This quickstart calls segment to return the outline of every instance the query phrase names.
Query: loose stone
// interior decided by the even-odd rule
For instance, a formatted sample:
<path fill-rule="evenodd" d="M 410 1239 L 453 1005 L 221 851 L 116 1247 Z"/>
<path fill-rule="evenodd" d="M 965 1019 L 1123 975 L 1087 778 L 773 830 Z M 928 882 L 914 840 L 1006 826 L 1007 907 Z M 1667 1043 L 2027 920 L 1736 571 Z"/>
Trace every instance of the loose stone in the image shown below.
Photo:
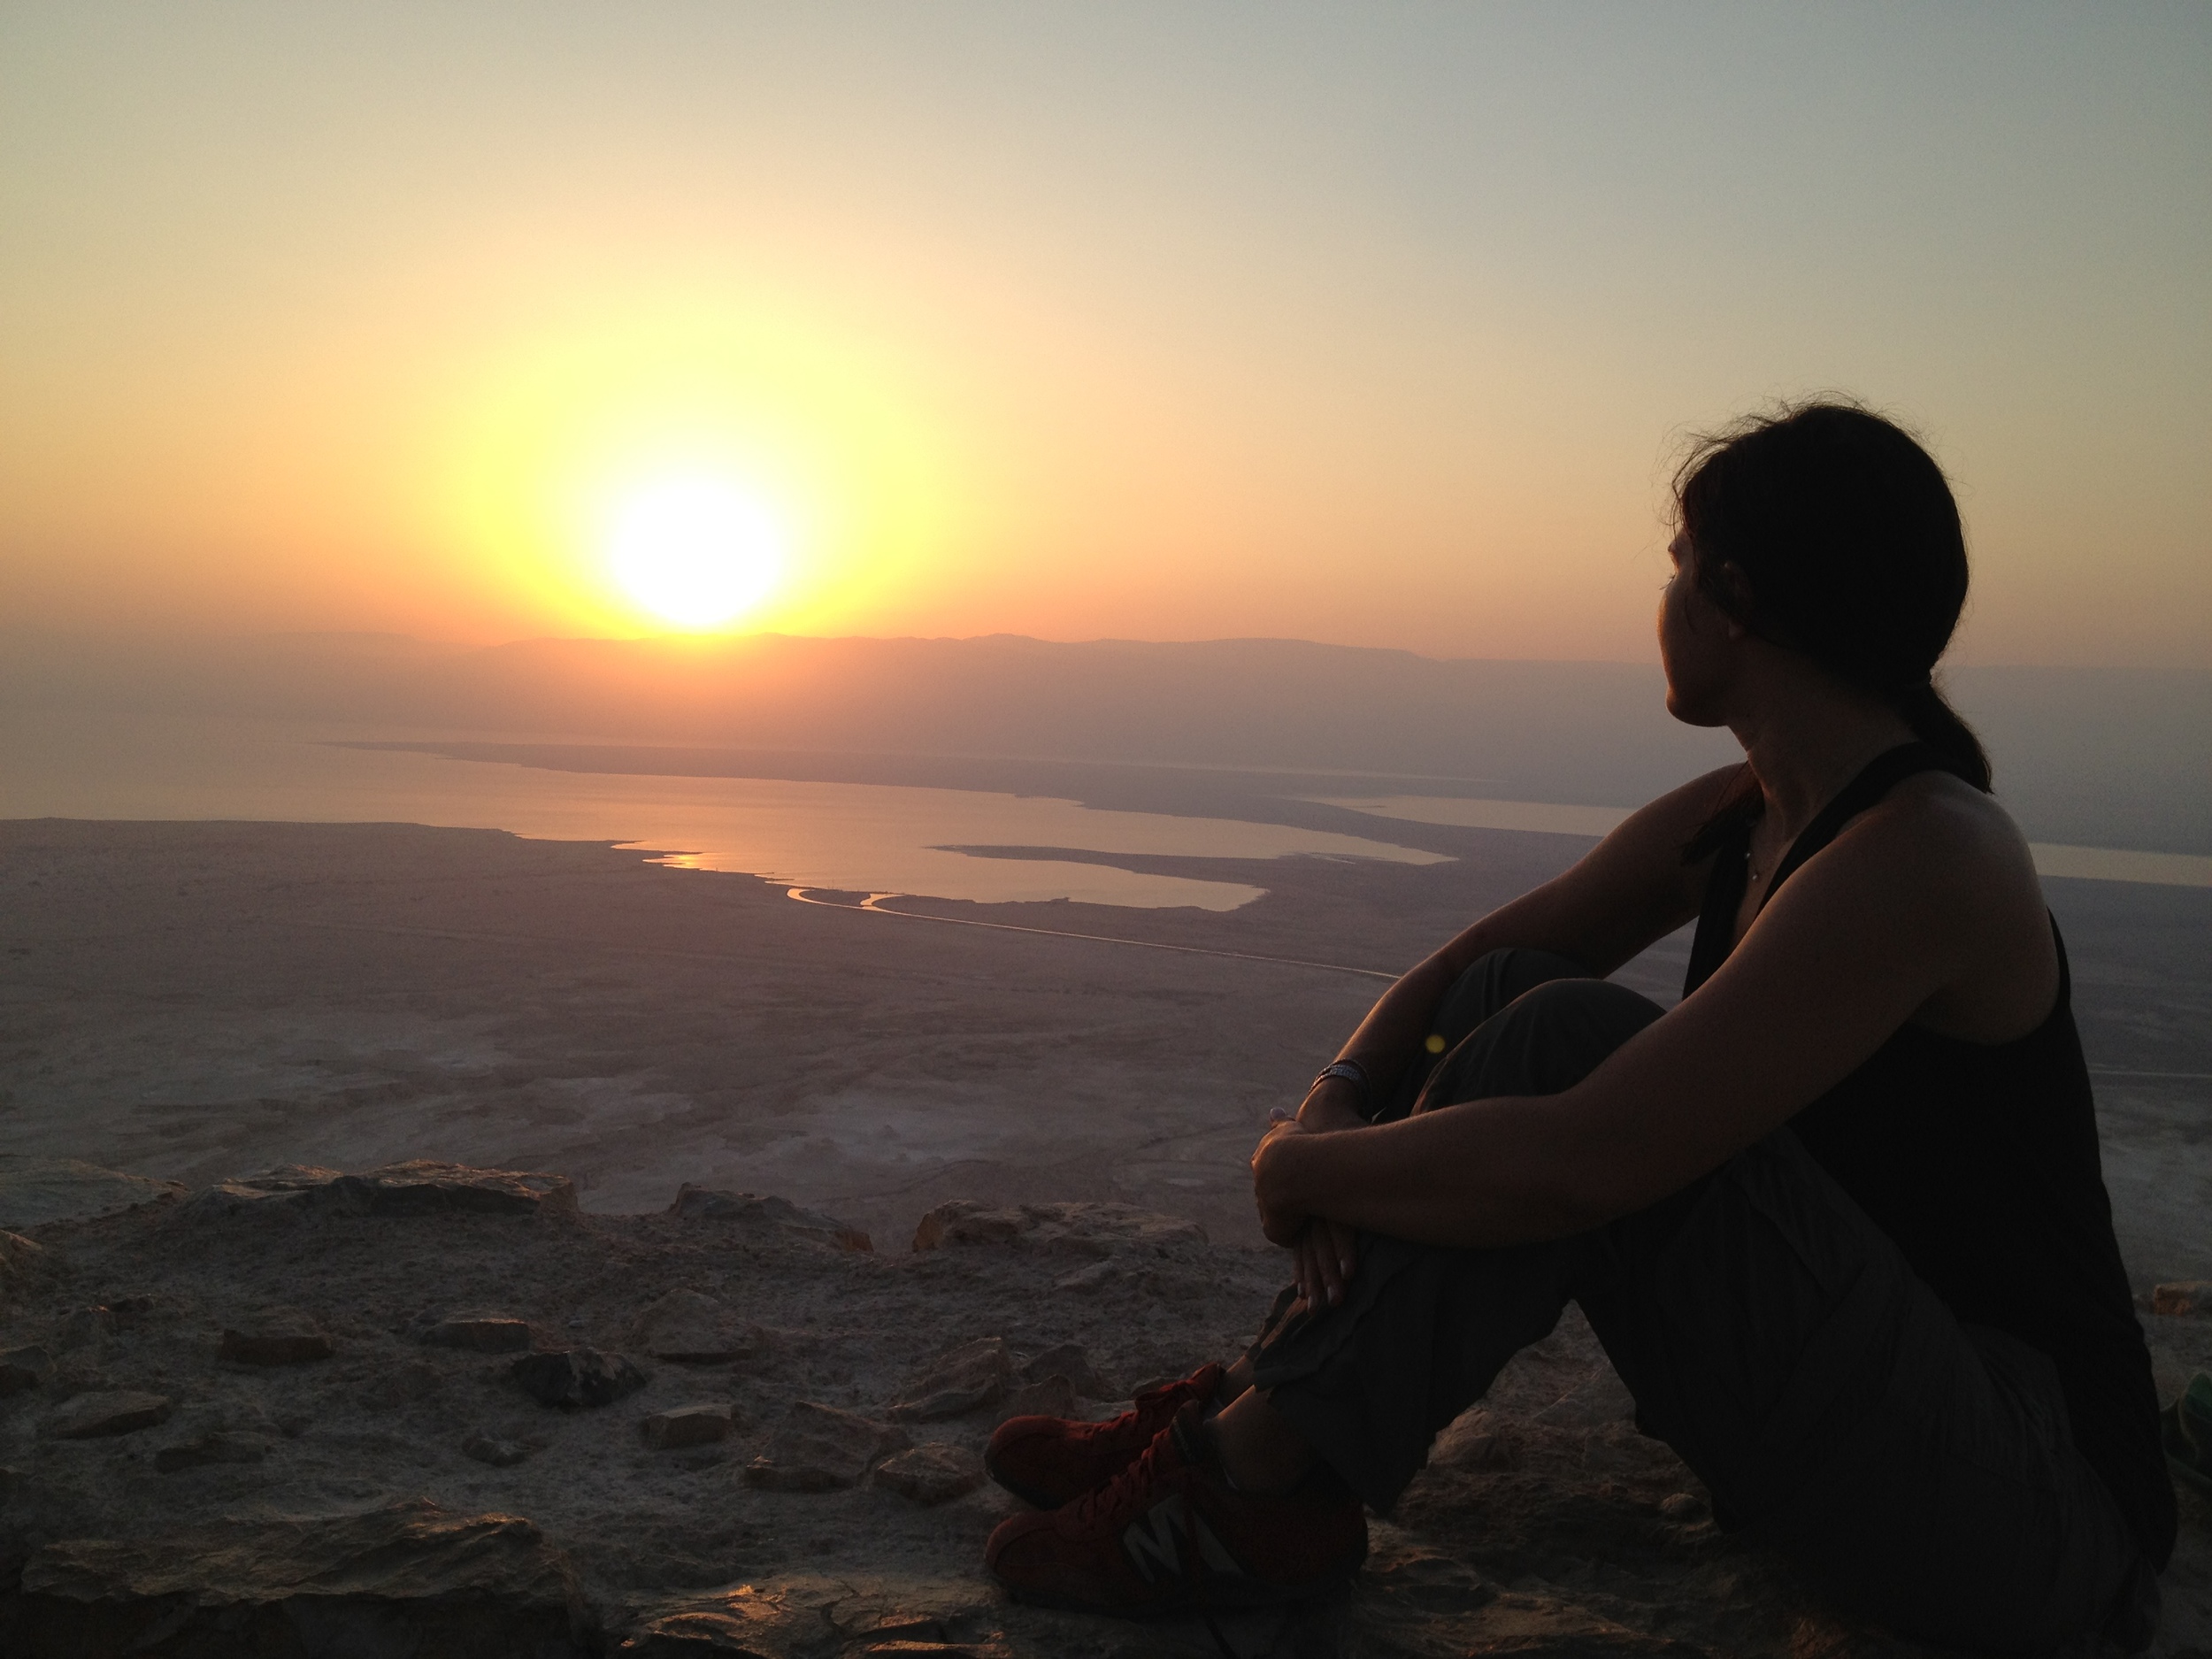
<path fill-rule="evenodd" d="M 876 1469 L 873 1481 L 926 1508 L 947 1502 L 975 1490 L 983 1481 L 984 1472 L 979 1458 L 959 1448 L 938 1442 L 915 1447 L 891 1457 Z"/>
<path fill-rule="evenodd" d="M 2163 1284 L 2155 1286 L 2152 1294 L 2151 1310 L 2154 1314 L 2169 1317 L 2200 1316 L 2212 1314 L 2212 1281 L 2198 1280 Z"/>
<path fill-rule="evenodd" d="M 889 1414 L 895 1421 L 935 1421 L 963 1415 L 996 1402 L 1004 1394 L 1013 1369 L 1004 1339 L 992 1336 L 959 1347 L 938 1357 L 903 1386 L 901 1400 L 891 1407 Z"/>
<path fill-rule="evenodd" d="M 695 1403 L 654 1413 L 641 1419 L 641 1432 L 648 1446 L 657 1449 L 672 1449 L 718 1442 L 727 1438 L 733 1427 L 733 1409 L 723 1403 Z"/>
<path fill-rule="evenodd" d="M 462 1442 L 461 1451 L 473 1460 L 495 1467 L 511 1467 L 522 1462 L 529 1455 L 527 1448 L 518 1442 L 495 1437 L 479 1427 Z"/>
<path fill-rule="evenodd" d="M 132 1391 L 110 1391 L 78 1394 L 56 1410 L 47 1420 L 46 1433 L 55 1439 L 86 1439 L 126 1434 L 157 1425 L 169 1417 L 173 1406 L 166 1396 Z"/>
<path fill-rule="evenodd" d="M 0 1350 L 0 1397 L 4 1397 L 41 1386 L 52 1376 L 55 1368 L 53 1359 L 42 1347 L 30 1346 Z"/>
<path fill-rule="evenodd" d="M 626 1356 L 604 1354 L 587 1347 L 527 1355 L 514 1362 L 510 1372 L 515 1380 L 531 1397 L 549 1407 L 586 1408 L 604 1406 L 645 1386 L 648 1378 Z"/>
<path fill-rule="evenodd" d="M 630 1345 L 657 1358 L 681 1363 L 712 1364 L 760 1361 L 767 1356 L 772 1343 L 759 1327 L 745 1323 L 720 1301 L 692 1289 L 676 1289 L 656 1300 L 638 1317 L 629 1333 Z"/>
<path fill-rule="evenodd" d="M 503 1315 L 484 1314 L 457 1314 L 442 1318 L 423 1329 L 421 1340 L 425 1344 L 484 1353 L 518 1352 L 529 1348 L 533 1338 L 526 1321 Z"/>
<path fill-rule="evenodd" d="M 795 1402 L 768 1453 L 753 1460 L 743 1474 L 747 1484 L 766 1490 L 814 1494 L 856 1485 L 875 1463 L 911 1444 L 902 1429 L 816 1402 Z"/>
<path fill-rule="evenodd" d="M 227 1328 L 223 1331 L 218 1357 L 229 1363 L 267 1367 L 308 1363 L 330 1357 L 334 1351 L 329 1339 L 307 1316 L 288 1310 L 280 1310 L 263 1317 L 242 1328 Z"/>

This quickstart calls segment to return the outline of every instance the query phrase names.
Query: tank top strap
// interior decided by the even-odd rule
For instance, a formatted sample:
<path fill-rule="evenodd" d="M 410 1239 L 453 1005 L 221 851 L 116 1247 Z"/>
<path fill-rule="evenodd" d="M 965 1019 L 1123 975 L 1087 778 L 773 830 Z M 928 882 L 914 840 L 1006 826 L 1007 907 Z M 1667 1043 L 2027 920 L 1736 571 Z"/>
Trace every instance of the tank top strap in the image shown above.
<path fill-rule="evenodd" d="M 1879 802 L 1899 782 L 1919 772 L 1939 770 L 1961 775 L 1955 763 L 1929 744 L 1916 741 L 1894 747 L 1875 757 L 1818 812 L 1788 849 L 1760 902 L 1763 909 L 1790 874 L 1830 844 L 1851 819 Z M 1734 922 L 1747 884 L 1749 844 L 1754 820 L 1747 818 L 1721 845 L 1715 856 L 1694 940 L 1683 994 L 1686 997 L 1709 978 L 1732 951 Z"/>

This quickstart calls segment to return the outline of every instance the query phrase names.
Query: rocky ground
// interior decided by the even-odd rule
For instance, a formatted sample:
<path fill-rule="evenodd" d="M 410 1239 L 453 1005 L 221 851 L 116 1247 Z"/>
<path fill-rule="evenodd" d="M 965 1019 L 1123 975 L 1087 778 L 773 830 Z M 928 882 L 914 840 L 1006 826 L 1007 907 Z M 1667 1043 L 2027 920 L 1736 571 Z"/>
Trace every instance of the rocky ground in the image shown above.
<path fill-rule="evenodd" d="M 565 1179 L 418 1164 L 355 1175 L 296 1168 L 195 1189 L 73 1170 L 47 1171 L 46 1208 L 78 1212 L 6 1238 L 0 1273 L 0 1650 L 12 1654 L 454 1655 L 1897 1655 L 1919 1651 L 1834 1617 L 1780 1561 L 1716 1531 L 1699 1484 L 1664 1448 L 1634 1432 L 1625 1395 L 1578 1317 L 1519 1359 L 1488 1399 L 1451 1427 L 1394 1518 L 1373 1522 L 1372 1555 L 1355 1590 L 1288 1615 L 1136 1625 L 1031 1609 L 1007 1601 L 980 1571 L 982 1541 L 1014 1502 L 983 1480 L 978 1454 L 994 1425 L 1021 1409 L 1110 1414 L 1137 1386 L 1240 1347 L 1279 1274 L 1273 1253 L 1210 1243 L 1194 1222 L 1115 1204 L 937 1205 L 908 1237 L 879 1239 L 780 1200 L 687 1187 L 661 1214 L 586 1214 Z M 2212 1508 L 2189 1496 L 2161 1653 L 2203 1653 L 2212 1638 Z M 2212 1318 L 2149 1315 L 2170 1365 L 2212 1365 Z"/>

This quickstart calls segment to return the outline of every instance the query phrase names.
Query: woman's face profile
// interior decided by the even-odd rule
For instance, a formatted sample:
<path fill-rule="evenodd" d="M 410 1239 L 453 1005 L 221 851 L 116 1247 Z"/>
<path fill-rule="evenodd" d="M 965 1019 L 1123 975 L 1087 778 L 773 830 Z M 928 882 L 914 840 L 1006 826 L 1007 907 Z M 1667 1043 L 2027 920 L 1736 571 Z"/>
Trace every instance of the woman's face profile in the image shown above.
<path fill-rule="evenodd" d="M 1668 546 L 1673 569 L 1661 598 L 1655 626 L 1667 683 L 1666 709 L 1675 718 L 1695 726 L 1724 724 L 1724 717 L 1717 706 L 1717 695 L 1725 673 L 1724 651 L 1731 635 L 1726 618 L 1698 586 L 1695 551 L 1686 532 L 1676 535 Z"/>

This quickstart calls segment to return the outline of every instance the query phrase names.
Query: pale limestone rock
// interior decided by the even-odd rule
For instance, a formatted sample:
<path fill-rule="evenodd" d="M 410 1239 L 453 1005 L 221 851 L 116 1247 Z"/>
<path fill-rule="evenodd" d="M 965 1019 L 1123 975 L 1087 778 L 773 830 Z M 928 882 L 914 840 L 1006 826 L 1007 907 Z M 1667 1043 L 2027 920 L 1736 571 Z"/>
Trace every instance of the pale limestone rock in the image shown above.
<path fill-rule="evenodd" d="M 218 1357 L 226 1363 L 262 1367 L 273 1367 L 310 1363 L 331 1357 L 334 1350 L 329 1338 L 311 1317 L 294 1309 L 271 1310 L 222 1331 Z"/>
<path fill-rule="evenodd" d="M 660 1359 L 684 1363 L 708 1364 L 764 1361 L 772 1348 L 772 1340 L 757 1326 L 746 1323 L 718 1300 L 695 1290 L 680 1288 L 664 1294 L 647 1308 L 633 1325 L 628 1339 L 630 1346 Z"/>
<path fill-rule="evenodd" d="M 647 1416 L 641 1420 L 641 1432 L 647 1445 L 655 1449 L 672 1449 L 718 1442 L 727 1438 L 733 1428 L 733 1412 L 727 1403 L 701 1402 L 675 1407 Z"/>
<path fill-rule="evenodd" d="M 2212 1315 L 2212 1281 L 2198 1280 L 2162 1284 L 2154 1287 L 2151 1299 L 2151 1312 L 2167 1317 L 2182 1317 Z"/>
<path fill-rule="evenodd" d="M 990 1337 L 970 1342 L 941 1355 L 908 1381 L 888 1413 L 895 1421 L 933 1421 L 956 1417 L 992 1405 L 1003 1395 L 1014 1371 L 1007 1346 L 1002 1338 Z"/>
<path fill-rule="evenodd" d="M 795 1205 L 779 1197 L 704 1188 L 685 1182 L 667 1213 L 680 1220 L 726 1222 L 775 1230 L 851 1252 L 873 1252 L 869 1234 L 835 1217 Z"/>
<path fill-rule="evenodd" d="M 574 1187 L 567 1178 L 540 1172 L 488 1170 L 428 1160 L 411 1160 L 358 1174 L 343 1174 L 317 1167 L 288 1166 L 224 1182 L 195 1195 L 183 1210 L 192 1219 L 219 1218 L 264 1210 L 326 1210 L 340 1214 L 388 1216 L 471 1213 L 520 1216 L 544 1212 L 572 1214 L 578 1210 Z"/>
<path fill-rule="evenodd" d="M 172 1403 L 166 1396 L 135 1391 L 105 1391 L 76 1394 L 49 1417 L 44 1430 L 50 1437 L 62 1439 L 87 1439 L 127 1434 L 160 1425 L 171 1416 Z"/>
<path fill-rule="evenodd" d="M 845 1410 L 813 1402 L 794 1402 L 768 1453 L 753 1460 L 744 1472 L 746 1484 L 766 1490 L 812 1493 L 855 1486 L 879 1462 L 911 1444 L 903 1430 Z"/>
<path fill-rule="evenodd" d="M 505 1515 L 451 1515 L 419 1500 L 365 1513 L 206 1522 L 171 1536 L 68 1540 L 37 1549 L 25 1565 L 11 1626 L 24 1653 L 159 1651 L 226 1653 L 468 1654 L 471 1659 L 540 1659 L 597 1651 L 593 1622 L 569 1562 L 526 1520 Z"/>
<path fill-rule="evenodd" d="M 518 1442 L 495 1437 L 478 1427 L 462 1442 L 461 1450 L 466 1455 L 476 1461 L 495 1467 L 510 1467 L 523 1462 L 529 1455 L 527 1448 Z"/>
<path fill-rule="evenodd" d="M 1000 1245 L 1057 1253 L 1102 1256 L 1121 1251 L 1205 1244 L 1206 1233 L 1197 1223 L 1117 1203 L 1063 1202 L 993 1208 L 972 1200 L 953 1200 L 927 1211 L 918 1225 L 912 1247 L 916 1252 L 956 1246 Z"/>
<path fill-rule="evenodd" d="M 979 1459 L 972 1452 L 940 1441 L 917 1446 L 890 1457 L 874 1471 L 873 1481 L 926 1508 L 947 1502 L 976 1489 L 983 1482 L 984 1471 Z"/>
<path fill-rule="evenodd" d="M 1094 1369 L 1083 1345 L 1070 1342 L 1057 1345 L 1037 1355 L 1020 1368 L 1019 1375 L 1025 1382 L 1040 1383 L 1056 1376 L 1067 1379 L 1078 1395 L 1095 1400 L 1113 1400 L 1124 1397 L 1113 1383 Z"/>

